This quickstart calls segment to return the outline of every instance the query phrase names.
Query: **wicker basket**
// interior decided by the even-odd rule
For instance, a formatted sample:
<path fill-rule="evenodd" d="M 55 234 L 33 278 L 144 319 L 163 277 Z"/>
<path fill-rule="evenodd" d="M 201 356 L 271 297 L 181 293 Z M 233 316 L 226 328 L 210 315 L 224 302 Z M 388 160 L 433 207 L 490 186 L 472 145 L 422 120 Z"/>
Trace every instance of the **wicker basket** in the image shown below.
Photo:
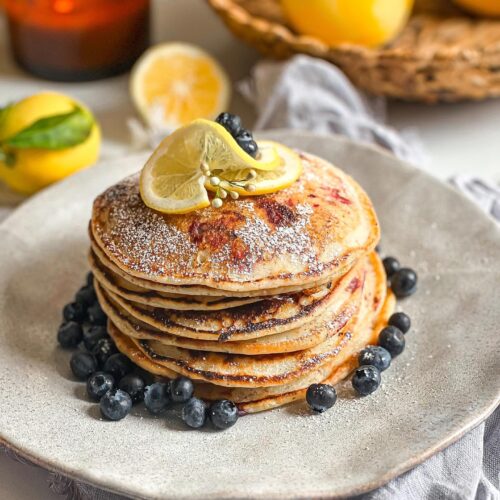
<path fill-rule="evenodd" d="M 408 100 L 430 102 L 481 99 L 500 96 L 500 20 L 473 18 L 453 7 L 447 0 L 422 0 L 418 2 L 413 16 L 402 34 L 391 44 L 378 49 L 374 49 L 353 45 L 331 47 L 314 38 L 297 34 L 288 26 L 281 10 L 280 0 L 208 0 L 209 4 L 216 10 L 233 33 L 253 46 L 266 56 L 282 59 L 296 53 L 304 53 L 323 58 L 332 62 L 342 68 L 356 85 L 374 94 Z"/>

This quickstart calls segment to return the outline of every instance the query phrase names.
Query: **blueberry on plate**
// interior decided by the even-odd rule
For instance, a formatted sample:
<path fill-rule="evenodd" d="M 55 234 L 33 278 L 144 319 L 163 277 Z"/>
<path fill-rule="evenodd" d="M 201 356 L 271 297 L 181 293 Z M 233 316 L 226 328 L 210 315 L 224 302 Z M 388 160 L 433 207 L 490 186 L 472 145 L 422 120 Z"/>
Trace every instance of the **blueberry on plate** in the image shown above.
<path fill-rule="evenodd" d="M 83 331 L 83 342 L 85 347 L 88 351 L 92 351 L 92 350 L 98 341 L 103 338 L 109 338 L 106 327 L 105 326 L 95 325 Z"/>
<path fill-rule="evenodd" d="M 96 358 L 100 366 L 104 366 L 108 358 L 114 354 L 118 352 L 116 347 L 114 343 L 111 338 L 107 337 L 98 340 L 92 349 L 91 352 Z"/>
<path fill-rule="evenodd" d="M 60 345 L 64 348 L 73 348 L 77 346 L 82 340 L 83 336 L 83 331 L 82 326 L 78 323 L 74 321 L 71 321 L 61 324 L 58 331 L 57 338 Z"/>
<path fill-rule="evenodd" d="M 381 377 L 380 372 L 375 366 L 371 365 L 360 366 L 360 367 L 356 369 L 352 378 L 352 384 L 357 393 L 363 396 L 369 395 L 370 394 L 377 390 L 380 385 L 381 381 Z"/>
<path fill-rule="evenodd" d="M 206 417 L 207 409 L 205 402 L 197 398 L 193 397 L 184 404 L 182 409 L 181 416 L 186 425 L 192 428 L 202 428 L 206 421 Z"/>
<path fill-rule="evenodd" d="M 160 413 L 165 410 L 171 403 L 169 384 L 160 382 L 156 382 L 145 387 L 144 394 L 144 402 L 145 406 L 151 413 L 156 414 Z"/>
<path fill-rule="evenodd" d="M 403 333 L 397 328 L 393 326 L 387 326 L 380 332 L 378 342 L 379 346 L 384 348 L 394 357 L 402 353 L 405 347 L 405 338 Z"/>
<path fill-rule="evenodd" d="M 360 365 L 372 365 L 381 371 L 385 370 L 390 367 L 391 361 L 391 354 L 384 348 L 380 346 L 368 346 L 360 352 L 358 357 L 358 361 Z"/>
<path fill-rule="evenodd" d="M 215 121 L 221 125 L 234 137 L 239 134 L 242 128 L 242 125 L 240 117 L 236 115 L 227 112 L 223 112 L 217 117 Z"/>
<path fill-rule="evenodd" d="M 86 285 L 89 286 L 93 286 L 94 281 L 94 277 L 92 272 L 88 272 L 86 276 Z"/>
<path fill-rule="evenodd" d="M 120 380 L 126 375 L 132 372 L 134 368 L 134 365 L 130 359 L 124 355 L 120 353 L 116 353 L 109 356 L 106 360 L 103 366 L 104 371 L 110 373 L 114 376 L 116 380 Z"/>
<path fill-rule="evenodd" d="M 411 326 L 411 320 L 409 316 L 403 312 L 397 312 L 393 314 L 389 319 L 388 324 L 397 328 L 404 334 L 408 332 Z"/>
<path fill-rule="evenodd" d="M 75 298 L 75 302 L 81 303 L 87 308 L 93 304 L 97 299 L 95 291 L 92 286 L 84 286 L 76 293 Z"/>
<path fill-rule="evenodd" d="M 141 376 L 134 374 L 127 374 L 119 381 L 118 388 L 128 393 L 130 396 L 134 404 L 139 402 L 143 400 L 144 398 L 145 381 Z"/>
<path fill-rule="evenodd" d="M 80 323 L 84 321 L 86 314 L 86 308 L 83 303 L 77 302 L 71 302 L 73 303 L 66 304 L 63 309 L 63 316 L 66 321 L 74 321 Z"/>
<path fill-rule="evenodd" d="M 170 395 L 173 402 L 179 403 L 183 403 L 189 400 L 193 396 L 194 388 L 192 381 L 189 378 L 181 376 L 171 381 L 170 386 Z"/>
<path fill-rule="evenodd" d="M 400 269 L 400 264 L 399 262 L 396 258 L 388 256 L 390 257 L 385 257 L 383 260 L 383 264 L 387 277 L 389 278 Z"/>
<path fill-rule="evenodd" d="M 248 130 L 243 130 L 240 134 L 235 137 L 235 139 L 239 146 L 248 154 L 254 158 L 257 156 L 258 150 L 258 146 L 254 139 L 252 134 Z"/>
<path fill-rule="evenodd" d="M 115 381 L 114 377 L 110 374 L 102 371 L 98 371 L 91 374 L 87 380 L 87 392 L 90 398 L 99 401 L 109 390 L 113 389 Z"/>
<path fill-rule="evenodd" d="M 93 325 L 100 325 L 104 326 L 107 322 L 107 316 L 103 310 L 98 302 L 96 302 L 91 306 L 87 310 L 89 322 Z"/>
<path fill-rule="evenodd" d="M 88 353 L 81 351 L 73 354 L 70 361 L 70 366 L 73 373 L 76 378 L 80 380 L 86 380 L 93 372 L 97 371 L 98 365 L 95 357 Z"/>
<path fill-rule="evenodd" d="M 391 288 L 397 298 L 403 298 L 407 297 L 411 295 L 416 292 L 417 287 L 417 283 L 418 279 L 415 271 L 409 268 L 402 268 L 394 274 L 391 278 Z"/>
<path fill-rule="evenodd" d="M 100 400 L 100 409 L 103 416 L 108 419 L 113 421 L 117 421 L 122 419 L 129 414 L 132 407 L 132 400 L 128 393 L 119 389 L 110 389 Z"/>
<path fill-rule="evenodd" d="M 226 429 L 234 425 L 238 419 L 238 410 L 236 405 L 232 401 L 226 400 L 219 400 L 212 403 L 208 411 L 209 418 L 214 426 L 219 429 Z"/>
<path fill-rule="evenodd" d="M 307 389 L 306 396 L 306 400 L 311 409 L 316 412 L 321 413 L 327 410 L 332 407 L 335 403 L 337 399 L 337 395 L 336 391 L 334 387 L 328 384 L 313 384 Z"/>

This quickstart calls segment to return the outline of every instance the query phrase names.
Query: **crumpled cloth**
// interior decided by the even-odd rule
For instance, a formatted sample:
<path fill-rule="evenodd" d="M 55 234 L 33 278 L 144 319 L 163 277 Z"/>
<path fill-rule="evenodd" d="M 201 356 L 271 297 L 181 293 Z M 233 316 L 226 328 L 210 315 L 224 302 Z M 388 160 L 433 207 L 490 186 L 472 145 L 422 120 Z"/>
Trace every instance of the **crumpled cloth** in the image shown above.
<path fill-rule="evenodd" d="M 366 97 L 357 91 L 341 71 L 334 66 L 321 60 L 299 55 L 283 63 L 261 62 L 255 67 L 250 78 L 240 84 L 240 91 L 255 105 L 258 115 L 255 129 L 292 128 L 327 133 L 342 134 L 356 141 L 374 143 L 393 152 L 398 157 L 416 165 L 426 163 L 427 157 L 415 131 L 398 131 L 385 125 L 385 103 L 383 99 Z M 418 466 L 378 489 L 360 496 L 355 500 L 500 500 L 500 409 L 498 408 L 487 420 L 453 444 Z M 485 180 L 466 175 L 459 175 L 449 181 L 500 223 L 500 188 Z M 118 500 L 124 498 L 57 474 L 49 473 L 48 484 L 52 491 L 71 500 Z M 157 132 L 140 129 L 135 121 L 130 120 L 132 137 L 138 147 L 153 147 L 158 141 Z M 28 463 L 11 452 L 7 452 L 15 459 Z"/>

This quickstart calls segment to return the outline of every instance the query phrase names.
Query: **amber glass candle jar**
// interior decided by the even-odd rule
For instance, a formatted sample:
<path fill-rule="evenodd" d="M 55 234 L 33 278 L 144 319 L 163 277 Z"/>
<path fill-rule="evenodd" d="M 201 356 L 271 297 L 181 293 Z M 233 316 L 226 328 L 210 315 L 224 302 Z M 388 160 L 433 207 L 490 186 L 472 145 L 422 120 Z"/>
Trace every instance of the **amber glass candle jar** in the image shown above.
<path fill-rule="evenodd" d="M 128 70 L 149 44 L 150 25 L 149 16 L 149 0 L 3 0 L 7 16 L 13 54 L 18 63 L 29 72 L 44 78 L 61 81 L 79 81 L 92 80 L 114 75 Z"/>

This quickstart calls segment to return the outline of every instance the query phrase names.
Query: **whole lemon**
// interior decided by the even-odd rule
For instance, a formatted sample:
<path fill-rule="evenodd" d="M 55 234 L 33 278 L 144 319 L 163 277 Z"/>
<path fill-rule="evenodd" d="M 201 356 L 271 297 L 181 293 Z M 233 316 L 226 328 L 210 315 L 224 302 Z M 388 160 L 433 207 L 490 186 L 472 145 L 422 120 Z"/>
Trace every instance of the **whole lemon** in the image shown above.
<path fill-rule="evenodd" d="M 42 92 L 26 98 L 10 106 L 3 114 L 0 124 L 0 146 L 36 122 L 42 119 L 70 113 L 79 107 L 91 120 L 91 130 L 80 143 L 71 146 L 59 148 L 41 147 L 22 147 L 8 146 L 4 148 L 12 155 L 13 161 L 0 161 L 0 179 L 14 190 L 24 194 L 31 194 L 83 168 L 95 163 L 99 154 L 101 139 L 101 134 L 99 126 L 88 109 L 68 96 L 53 92 Z M 64 123 L 58 127 L 64 132 Z"/>
<path fill-rule="evenodd" d="M 413 6 L 413 0 L 281 0 L 285 14 L 292 26 L 300 33 L 318 38 L 328 44 L 333 46 L 345 43 L 357 44 L 371 47 L 385 44 L 394 38 L 406 24 Z"/>
<path fill-rule="evenodd" d="M 474 13 L 487 16 L 500 16 L 500 0 L 454 0 L 457 4 Z"/>

